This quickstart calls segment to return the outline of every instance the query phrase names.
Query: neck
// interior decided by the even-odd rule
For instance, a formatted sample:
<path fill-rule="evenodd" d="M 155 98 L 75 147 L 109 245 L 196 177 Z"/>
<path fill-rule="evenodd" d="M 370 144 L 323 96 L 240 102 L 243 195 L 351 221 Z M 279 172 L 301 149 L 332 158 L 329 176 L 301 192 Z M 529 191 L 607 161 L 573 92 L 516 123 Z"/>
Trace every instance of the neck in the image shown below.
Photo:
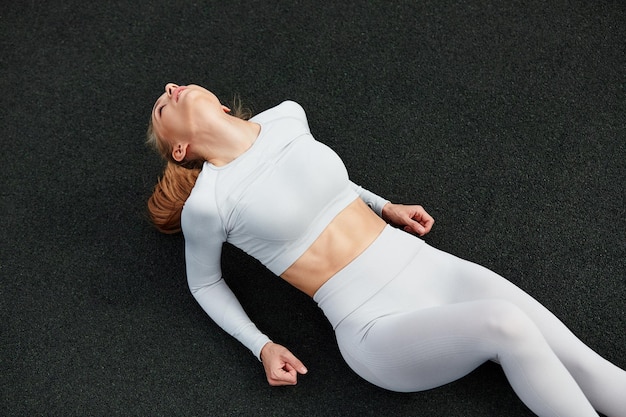
<path fill-rule="evenodd" d="M 248 150 L 256 140 L 260 132 L 260 125 L 234 117 L 228 116 L 222 126 L 211 133 L 208 140 L 204 141 L 204 145 L 200 145 L 197 151 L 207 161 L 216 166 L 222 166 L 231 162 Z"/>

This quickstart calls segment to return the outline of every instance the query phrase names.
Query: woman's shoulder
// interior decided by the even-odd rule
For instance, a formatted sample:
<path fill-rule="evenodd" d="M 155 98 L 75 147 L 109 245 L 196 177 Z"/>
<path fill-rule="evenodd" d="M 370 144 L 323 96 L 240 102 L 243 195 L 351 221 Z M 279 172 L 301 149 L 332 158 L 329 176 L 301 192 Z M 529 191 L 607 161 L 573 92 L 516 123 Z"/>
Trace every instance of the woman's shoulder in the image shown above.
<path fill-rule="evenodd" d="M 295 118 L 307 122 L 306 114 L 303 107 L 295 101 L 290 100 L 286 100 L 281 103 L 254 116 L 250 121 L 261 122 L 268 122 L 276 119 L 285 118 Z"/>
<path fill-rule="evenodd" d="M 216 197 L 215 184 L 217 173 L 207 168 L 206 162 L 189 196 L 182 207 L 181 220 L 181 228 L 186 238 L 197 237 L 202 240 L 202 236 L 210 236 L 214 239 L 219 240 L 225 240 L 223 224 L 218 202 Z"/>
<path fill-rule="evenodd" d="M 205 162 L 190 193 L 183 206 L 182 213 L 182 217 L 198 217 L 209 218 L 217 216 L 216 202 L 214 198 L 215 190 L 215 180 L 216 176 L 207 165 L 209 164 Z"/>
<path fill-rule="evenodd" d="M 290 112 L 300 113 L 304 114 L 305 113 L 304 109 L 300 104 L 295 101 L 291 100 L 285 100 L 276 107 L 281 107 L 285 109 L 285 111 Z"/>

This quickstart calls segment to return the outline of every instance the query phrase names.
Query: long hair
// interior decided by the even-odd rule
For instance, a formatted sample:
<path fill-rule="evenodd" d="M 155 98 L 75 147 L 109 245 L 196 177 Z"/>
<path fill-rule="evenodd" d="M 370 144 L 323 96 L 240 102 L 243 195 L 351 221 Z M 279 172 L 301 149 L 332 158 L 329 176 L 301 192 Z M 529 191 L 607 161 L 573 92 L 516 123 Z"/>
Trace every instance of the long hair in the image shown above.
<path fill-rule="evenodd" d="M 148 215 L 154 226 L 162 233 L 173 234 L 181 231 L 181 216 L 183 207 L 194 186 L 204 161 L 187 160 L 180 163 L 172 159 L 172 150 L 170 142 L 161 138 L 155 133 L 150 121 L 147 133 L 147 144 L 156 150 L 166 162 L 162 177 L 159 178 L 147 203 Z M 243 107 L 240 99 L 235 97 L 232 104 L 231 115 L 247 121 L 252 115 L 251 111 Z"/>
<path fill-rule="evenodd" d="M 200 169 L 194 168 L 186 168 L 168 161 L 162 176 L 158 181 L 147 203 L 149 217 L 156 228 L 162 233 L 171 234 L 177 233 L 181 231 L 181 215 L 183 206 L 190 194 L 200 173 Z"/>

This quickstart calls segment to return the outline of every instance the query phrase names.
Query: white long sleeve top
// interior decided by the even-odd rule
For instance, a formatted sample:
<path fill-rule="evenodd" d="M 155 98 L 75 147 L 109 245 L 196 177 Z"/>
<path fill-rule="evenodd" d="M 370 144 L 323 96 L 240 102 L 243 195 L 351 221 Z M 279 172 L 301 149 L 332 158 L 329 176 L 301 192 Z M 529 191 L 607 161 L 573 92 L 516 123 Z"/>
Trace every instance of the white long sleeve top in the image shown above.
<path fill-rule="evenodd" d="M 344 165 L 338 155 L 311 135 L 304 110 L 295 102 L 287 101 L 250 119 L 261 126 L 260 134 L 248 150 L 227 165 L 218 167 L 206 162 L 182 211 L 181 221 L 185 240 L 186 273 L 190 290 L 200 305 L 218 325 L 245 345 L 259 359 L 262 347 L 271 340 L 257 329 L 223 279 L 220 262 L 223 243 L 229 242 L 257 259 L 276 275 L 280 275 L 305 252 L 335 216 L 359 196 L 379 215 L 387 201 L 351 182 Z"/>

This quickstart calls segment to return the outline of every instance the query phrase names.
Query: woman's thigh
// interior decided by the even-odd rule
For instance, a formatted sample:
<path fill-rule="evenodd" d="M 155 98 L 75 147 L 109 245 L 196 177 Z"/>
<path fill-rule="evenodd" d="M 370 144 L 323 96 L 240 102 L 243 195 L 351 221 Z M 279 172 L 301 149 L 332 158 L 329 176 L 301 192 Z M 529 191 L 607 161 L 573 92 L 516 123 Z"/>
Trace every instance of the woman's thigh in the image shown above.
<path fill-rule="evenodd" d="M 527 315 L 541 333 L 550 347 L 568 368 L 574 369 L 580 362 L 581 358 L 603 360 L 576 337 L 558 318 L 531 296 L 499 275 L 477 264 L 469 262 L 425 244 L 418 255 L 406 269 L 372 299 L 356 311 L 337 329 L 340 346 L 347 362 L 354 366 L 357 357 L 362 356 L 375 331 L 382 344 L 368 351 L 374 356 L 368 359 L 368 366 L 375 364 L 378 356 L 381 363 L 390 359 L 384 357 L 385 348 L 402 346 L 411 351 L 413 366 L 432 368 L 432 372 L 425 370 L 423 375 L 438 375 L 440 381 L 429 379 L 428 385 L 448 382 L 466 374 L 487 360 L 498 361 L 493 349 L 486 349 L 478 341 L 486 319 L 494 314 L 501 302 L 513 305 Z M 399 360 L 397 367 L 407 369 L 407 361 Z M 395 358 L 401 358 L 404 353 L 396 351 Z M 371 374 L 368 379 L 376 378 Z"/>
<path fill-rule="evenodd" d="M 626 373 L 600 356 L 578 339 L 558 318 L 531 296 L 499 275 L 483 267 L 425 245 L 405 270 L 368 301 L 349 316 L 337 328 L 337 341 L 347 363 L 364 378 L 379 386 L 398 391 L 423 390 L 436 387 L 462 377 L 487 360 L 499 361 L 518 392 L 537 392 L 536 387 L 555 379 L 540 391 L 551 392 L 551 386 L 565 387 L 569 374 L 574 379 L 589 401 L 599 410 L 608 415 L 619 415 L 624 406 L 623 388 L 626 383 Z M 540 352 L 544 360 L 519 361 L 527 351 Z M 532 383 L 519 375 L 536 375 Z M 553 393 L 577 391 L 576 386 Z M 527 347 L 519 351 L 521 345 Z"/>
<path fill-rule="evenodd" d="M 374 384 L 396 391 L 420 391 L 434 388 L 463 377 L 488 360 L 498 360 L 498 355 L 513 348 L 519 348 L 520 342 L 546 346 L 545 338 L 520 309 L 505 301 L 495 300 L 479 300 L 432 307 L 383 316 L 372 322 L 355 338 L 338 333 L 339 346 L 346 361 L 357 373 Z"/>
<path fill-rule="evenodd" d="M 566 363 L 582 354 L 589 354 L 593 351 L 578 339 L 566 325 L 536 299 L 500 275 L 480 265 L 462 259 L 426 245 L 423 252 L 426 260 L 421 271 L 417 268 L 412 273 L 419 284 L 413 289 L 418 293 L 417 297 L 422 298 L 436 305 L 444 305 L 479 300 L 502 300 L 512 303 L 523 311 L 534 323 L 542 333 L 555 353 Z M 408 277 L 404 275 L 403 279 L 406 285 Z M 403 286 L 402 282 L 398 281 L 396 285 Z M 407 297 L 405 303 L 412 303 Z"/>

